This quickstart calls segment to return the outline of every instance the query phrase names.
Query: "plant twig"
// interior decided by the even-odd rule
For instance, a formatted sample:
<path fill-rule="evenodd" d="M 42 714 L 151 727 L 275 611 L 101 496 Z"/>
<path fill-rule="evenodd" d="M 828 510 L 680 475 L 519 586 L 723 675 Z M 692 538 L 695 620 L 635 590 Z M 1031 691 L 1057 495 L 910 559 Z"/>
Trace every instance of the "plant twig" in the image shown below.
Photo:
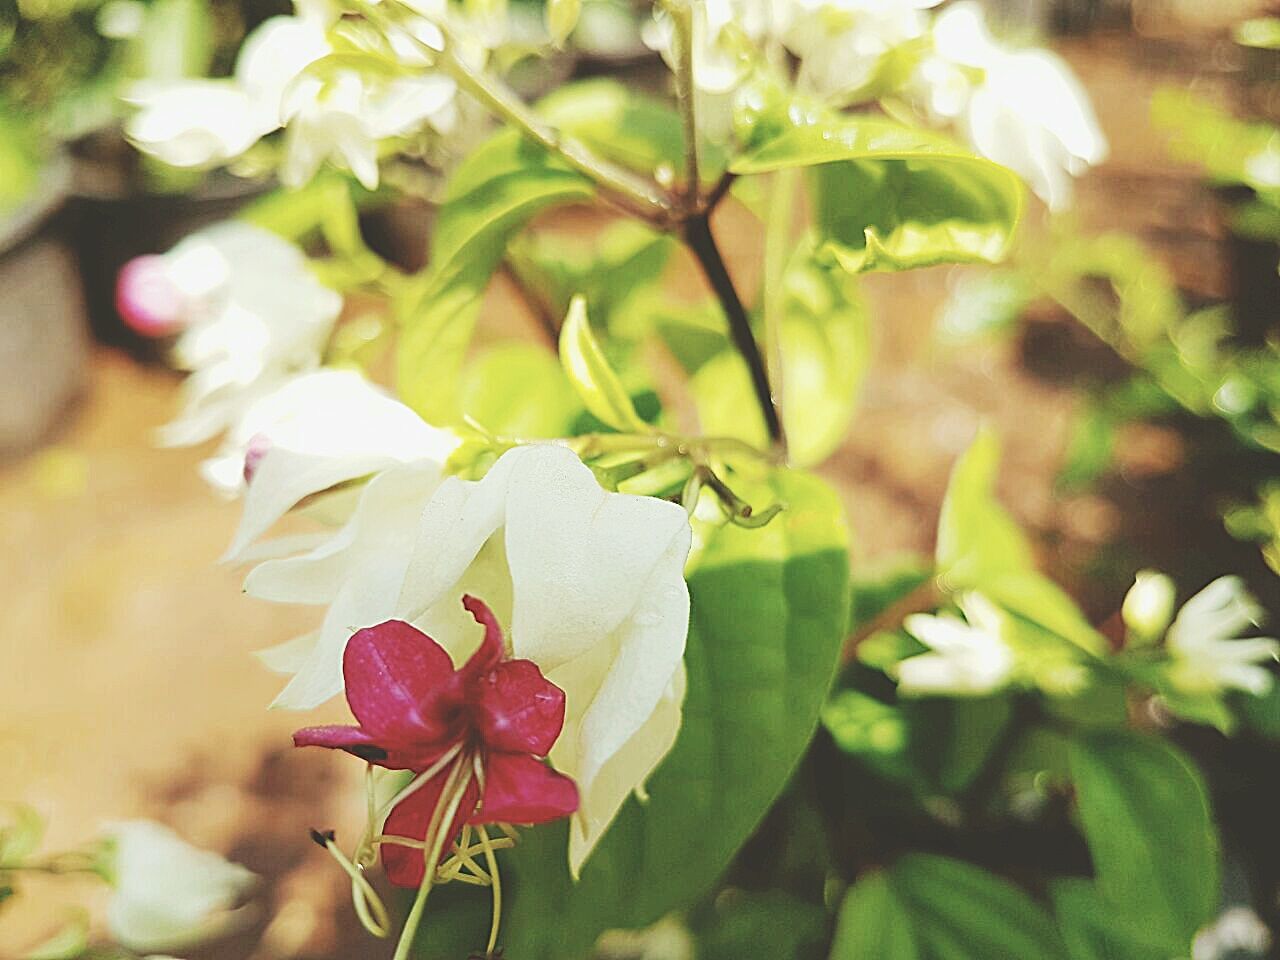
<path fill-rule="evenodd" d="M 697 259 L 708 282 L 720 302 L 728 323 L 730 339 L 747 364 L 756 398 L 761 410 L 772 447 L 779 452 L 785 451 L 786 445 L 782 421 L 770 385 L 763 358 L 751 327 L 748 315 L 738 295 L 710 228 L 709 221 L 704 213 L 688 218 L 683 225 L 684 239 Z"/>
<path fill-rule="evenodd" d="M 851 637 L 846 642 L 844 649 L 844 662 L 851 661 L 861 643 L 878 632 L 898 629 L 906 617 L 912 614 L 933 611 L 943 602 L 943 595 L 935 577 L 931 575 L 914 588 L 867 621 L 858 625 Z"/>

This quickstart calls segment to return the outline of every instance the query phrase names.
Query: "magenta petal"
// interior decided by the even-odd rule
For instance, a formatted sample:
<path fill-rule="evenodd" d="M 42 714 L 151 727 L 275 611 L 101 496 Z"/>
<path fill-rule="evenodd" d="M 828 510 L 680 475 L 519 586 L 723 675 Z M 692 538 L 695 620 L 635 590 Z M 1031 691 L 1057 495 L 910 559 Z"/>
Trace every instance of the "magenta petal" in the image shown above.
<path fill-rule="evenodd" d="M 347 725 L 327 725 L 299 729 L 292 735 L 295 747 L 316 746 L 334 749 L 347 749 L 354 746 L 368 746 L 373 744 L 373 738 L 359 727 Z"/>
<path fill-rule="evenodd" d="M 388 817 L 383 830 L 384 835 L 406 837 L 423 841 L 449 772 L 447 768 L 394 808 Z M 416 888 L 421 884 L 425 871 L 425 860 L 423 850 L 385 842 L 380 848 L 384 869 L 391 883 L 400 887 Z M 449 838 L 444 845 L 441 861 L 449 855 L 452 843 L 457 837 L 477 801 L 479 791 L 473 779 L 468 787 L 454 819 Z"/>
<path fill-rule="evenodd" d="M 505 650 L 504 639 L 502 629 L 495 616 L 484 602 L 468 594 L 463 597 L 462 604 L 485 629 L 485 636 L 480 646 L 460 670 L 468 682 L 472 682 L 497 666 L 502 660 Z"/>
<path fill-rule="evenodd" d="M 546 756 L 563 728 L 565 712 L 565 696 L 562 690 L 544 678 L 537 666 L 529 660 L 515 660 L 501 663 L 479 681 L 476 699 L 473 704 L 474 716 L 483 742 L 493 750 Z"/>
<path fill-rule="evenodd" d="M 568 816 L 579 808 L 579 794 L 572 779 L 555 771 L 539 760 L 526 754 L 492 752 L 488 755 L 485 765 L 485 787 L 480 808 L 467 822 L 474 824 L 502 823 L 537 824 Z"/>
<path fill-rule="evenodd" d="M 404 621 L 390 620 L 376 626 L 357 631 L 348 642 L 344 657 L 344 675 L 347 700 L 360 725 L 375 738 L 403 743 L 442 741 L 449 738 L 457 720 L 457 680 L 450 656 L 432 639 Z"/>

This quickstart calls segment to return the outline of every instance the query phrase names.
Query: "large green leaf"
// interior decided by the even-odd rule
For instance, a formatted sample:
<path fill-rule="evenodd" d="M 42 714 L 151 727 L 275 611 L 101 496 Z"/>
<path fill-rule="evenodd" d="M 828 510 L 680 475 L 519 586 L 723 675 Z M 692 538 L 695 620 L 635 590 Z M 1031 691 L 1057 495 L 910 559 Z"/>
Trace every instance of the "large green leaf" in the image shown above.
<path fill-rule="evenodd" d="M 759 488 L 740 491 L 763 502 L 776 498 L 788 508 L 765 527 L 751 530 L 729 525 L 699 530 L 702 545 L 691 561 L 688 577 L 692 599 L 691 625 L 685 661 L 689 680 L 683 722 L 675 748 L 648 782 L 648 802 L 629 799 L 574 883 L 566 868 L 566 828 L 547 827 L 528 832 L 508 862 L 516 869 L 514 897 L 503 937 L 509 955 L 524 960 L 571 960 L 584 955 L 604 928 L 646 926 L 671 911 L 688 906 L 709 889 L 781 791 L 811 737 L 837 662 L 846 627 L 848 562 L 845 525 L 837 496 L 817 478 L 781 470 Z"/>
<path fill-rule="evenodd" d="M 966 863 L 938 856 L 918 854 L 905 857 L 890 870 L 890 882 L 894 895 L 909 913 L 922 960 L 1066 960 L 1065 947 L 1049 913 L 1019 888 L 986 871 Z"/>
<path fill-rule="evenodd" d="M 847 892 L 840 909 L 837 927 L 829 960 L 920 960 L 921 955 L 912 932 L 913 919 L 898 899 L 885 873 L 875 872 L 863 875 Z"/>
<path fill-rule="evenodd" d="M 792 126 L 730 166 L 738 174 L 762 173 L 793 167 L 812 167 L 814 222 L 835 259 L 850 271 L 897 270 L 946 262 L 998 262 L 1007 254 L 1023 205 L 1023 186 L 1013 171 L 969 153 L 947 138 L 886 119 L 864 117 Z"/>
<path fill-rule="evenodd" d="M 1184 955 L 1196 930 L 1212 916 L 1219 898 L 1219 846 L 1203 780 L 1188 758 L 1170 744 L 1144 734 L 1116 731 L 1078 736 L 1071 745 L 1070 763 L 1077 794 L 1080 818 L 1093 860 L 1099 893 L 1122 915 L 1142 918 L 1143 925 L 1171 954 Z"/>
<path fill-rule="evenodd" d="M 745 957 L 767 957 L 771 960 L 810 960 L 825 942 L 829 934 L 827 911 L 820 906 L 780 891 L 757 893 L 732 890 L 717 898 L 707 917 L 696 928 L 699 960 L 741 960 Z"/>
<path fill-rule="evenodd" d="M 586 178 L 555 163 L 542 149 L 509 131 L 497 135 L 477 150 L 456 170 L 439 213 L 433 240 L 431 264 L 426 274 L 402 293 L 396 306 L 402 330 L 396 357 L 397 381 L 402 399 L 425 417 L 438 422 L 456 421 L 458 414 L 458 376 L 462 358 L 470 339 L 483 295 L 512 235 L 524 227 L 533 216 L 551 206 L 590 199 L 594 192 Z"/>
<path fill-rule="evenodd" d="M 870 323 L 853 280 L 837 268 L 823 267 L 813 258 L 810 248 L 802 248 L 785 272 L 780 332 L 782 412 L 792 461 L 801 466 L 816 465 L 832 453 L 844 438 L 855 407 L 870 352 Z M 737 351 L 726 349 L 699 368 L 691 383 L 703 429 L 708 434 L 735 436 L 766 447 L 768 440 L 747 369 Z"/>
<path fill-rule="evenodd" d="M 566 436 L 582 411 L 582 406 L 554 355 L 544 347 L 524 342 L 507 342 L 491 348 L 471 361 L 462 374 L 460 392 L 461 410 L 470 418 L 498 437 L 549 438 Z"/>

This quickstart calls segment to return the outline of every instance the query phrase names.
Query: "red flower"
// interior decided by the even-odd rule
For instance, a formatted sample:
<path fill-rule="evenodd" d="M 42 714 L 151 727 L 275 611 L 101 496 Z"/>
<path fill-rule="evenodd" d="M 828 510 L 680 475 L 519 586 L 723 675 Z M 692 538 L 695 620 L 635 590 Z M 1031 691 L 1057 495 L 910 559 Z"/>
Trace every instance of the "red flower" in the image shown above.
<path fill-rule="evenodd" d="M 443 850 L 465 826 L 499 823 L 536 824 L 568 816 L 578 808 L 578 790 L 571 779 L 552 770 L 542 761 L 562 731 L 565 708 L 564 692 L 544 678 L 532 660 L 505 660 L 502 630 L 486 604 L 468 595 L 462 604 L 486 630 L 480 648 L 457 670 L 447 652 L 430 637 L 405 622 L 393 620 L 354 633 L 345 649 L 344 674 L 347 700 L 359 726 L 309 727 L 294 733 L 294 745 L 342 749 L 380 767 L 421 772 L 439 769 L 393 809 L 382 833 L 426 842 L 433 814 L 442 800 L 451 806 L 458 790 L 462 792 Z M 425 873 L 423 852 L 418 848 L 384 842 L 381 855 L 390 881 L 400 886 L 418 887 Z"/>

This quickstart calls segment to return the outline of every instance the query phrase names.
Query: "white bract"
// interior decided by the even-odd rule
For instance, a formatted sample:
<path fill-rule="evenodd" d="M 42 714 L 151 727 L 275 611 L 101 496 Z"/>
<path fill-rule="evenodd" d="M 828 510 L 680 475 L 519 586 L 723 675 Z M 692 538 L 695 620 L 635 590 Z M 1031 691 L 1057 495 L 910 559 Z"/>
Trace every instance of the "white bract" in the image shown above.
<path fill-rule="evenodd" d="M 793 0 L 788 21 L 782 34 L 785 44 L 801 61 L 800 81 L 811 90 L 823 96 L 837 96 L 856 92 L 870 84 L 885 56 L 901 45 L 925 35 L 928 29 L 928 20 L 924 10 L 936 6 L 941 0 Z"/>
<path fill-rule="evenodd" d="M 1015 659 L 1013 651 L 1002 635 L 1003 621 L 999 611 L 981 595 L 971 593 L 963 596 L 959 601 L 965 620 L 949 615 L 914 614 L 904 619 L 903 627 L 931 651 L 902 660 L 897 666 L 899 692 L 908 695 L 937 695 L 982 696 L 1002 688 L 1008 683 L 1013 673 Z"/>
<path fill-rule="evenodd" d="M 1011 50 L 998 43 L 989 32 L 980 6 L 970 0 L 947 7 L 934 21 L 933 51 L 917 69 L 914 85 L 934 119 L 956 122 L 976 151 L 1020 174 L 1051 209 L 1060 209 L 1070 202 L 1073 178 L 1104 159 L 1109 148 L 1085 91 L 1063 59 L 1046 50 Z"/>
<path fill-rule="evenodd" d="M 692 535 L 683 509 L 662 500 L 605 492 L 585 465 L 568 449 L 548 444 L 518 447 L 502 455 L 481 481 L 439 480 L 439 466 L 426 462 L 404 464 L 379 472 L 364 489 L 348 525 L 310 553 L 263 562 L 247 577 L 246 592 L 268 600 L 329 605 L 320 633 L 272 657 L 275 666 L 297 672 L 276 703 L 298 710 L 315 706 L 342 691 L 342 655 L 351 631 L 392 618 L 406 620 L 433 637 L 461 662 L 479 642 L 480 630 L 459 603 L 468 592 L 486 602 L 508 629 L 513 657 L 531 659 L 567 696 L 566 726 L 550 755 L 558 770 L 576 779 L 582 804 L 571 825 L 570 864 L 576 872 L 629 793 L 638 790 L 675 741 L 684 693 L 683 653 L 688 629 L 689 596 L 682 574 Z M 272 452 L 267 452 L 249 489 L 249 501 L 266 488 Z"/>
<path fill-rule="evenodd" d="M 1238 577 L 1226 576 L 1215 580 L 1185 603 L 1167 633 L 1166 644 L 1171 657 L 1170 681 L 1185 693 L 1215 693 L 1234 687 L 1260 697 L 1272 689 L 1272 674 L 1260 664 L 1280 657 L 1280 642 L 1270 638 L 1239 639 L 1240 634 L 1257 626 L 1263 618 L 1263 610 L 1250 595 Z"/>
<path fill-rule="evenodd" d="M 126 123 L 126 133 L 139 148 L 175 166 L 202 168 L 234 160 L 262 137 L 284 126 L 286 130 L 280 177 L 289 186 L 301 186 L 329 159 L 348 169 L 370 190 L 378 186 L 378 144 L 389 138 L 409 135 L 427 125 L 442 133 L 450 131 L 455 119 L 455 84 L 449 77 L 419 70 L 398 76 L 391 61 L 383 71 L 364 72 L 345 65 L 325 66 L 317 63 L 334 52 L 327 30 L 337 14 L 325 4 L 302 3 L 298 16 L 270 17 L 245 39 L 231 79 L 186 81 L 176 86 L 139 85 L 128 97 L 140 110 Z M 415 35 L 439 45 L 440 32 L 426 23 Z M 417 68 L 422 67 L 422 46 L 411 44 L 413 52 L 404 58 Z"/>
<path fill-rule="evenodd" d="M 193 946 L 233 932 L 250 917 L 249 909 L 239 903 L 257 881 L 254 873 L 213 853 L 192 847 L 167 827 L 149 821 L 135 820 L 109 824 L 104 832 L 113 844 L 112 881 L 115 890 L 107 913 L 111 935 L 122 945 L 135 951 L 174 950 Z"/>
<path fill-rule="evenodd" d="M 173 326 L 183 330 L 173 351 L 176 363 L 192 373 L 183 384 L 184 408 L 179 418 L 162 428 L 161 441 L 174 446 L 201 442 L 234 425 L 253 402 L 269 393 L 295 374 L 316 367 L 342 306 L 342 297 L 316 280 L 300 250 L 269 231 L 232 220 L 194 233 L 161 257 L 147 279 L 150 285 L 163 281 L 170 290 L 175 315 Z"/>

